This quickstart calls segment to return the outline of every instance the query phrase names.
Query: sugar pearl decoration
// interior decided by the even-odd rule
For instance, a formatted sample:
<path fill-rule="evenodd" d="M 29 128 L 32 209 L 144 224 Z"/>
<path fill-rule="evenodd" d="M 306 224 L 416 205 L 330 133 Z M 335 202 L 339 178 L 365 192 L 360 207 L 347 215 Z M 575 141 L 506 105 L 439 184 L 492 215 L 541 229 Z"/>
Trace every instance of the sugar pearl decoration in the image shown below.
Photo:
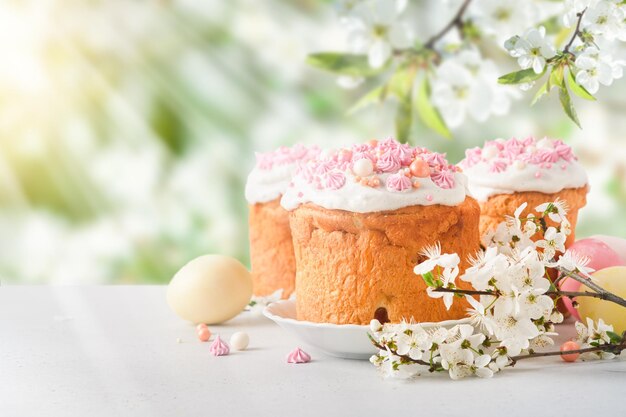
<path fill-rule="evenodd" d="M 498 150 L 496 146 L 490 145 L 484 148 L 482 152 L 482 157 L 486 159 L 491 159 L 497 155 L 498 154 Z"/>
<path fill-rule="evenodd" d="M 210 330 L 205 326 L 204 328 L 201 328 L 197 330 L 197 335 L 199 340 L 203 342 L 206 342 L 210 340 L 211 334 Z"/>
<path fill-rule="evenodd" d="M 373 165 L 371 161 L 367 158 L 356 160 L 353 165 L 353 170 L 354 174 L 360 177 L 367 177 L 373 173 Z"/>
<path fill-rule="evenodd" d="M 420 158 L 416 158 L 410 165 L 409 169 L 412 175 L 416 177 L 422 178 L 430 176 L 430 168 L 428 164 L 424 160 Z"/>
<path fill-rule="evenodd" d="M 541 178 L 542 174 L 540 171 L 536 171 L 538 172 L 535 172 L 534 176 L 536 177 L 534 178 Z"/>
<path fill-rule="evenodd" d="M 526 163 L 522 161 L 518 160 L 517 159 L 514 163 L 515 168 L 519 170 L 521 170 L 525 168 L 526 167 Z"/>
<path fill-rule="evenodd" d="M 538 148 L 549 149 L 553 148 L 553 144 L 552 141 L 546 138 L 539 140 L 537 144 Z"/>
<path fill-rule="evenodd" d="M 231 336 L 230 341 L 230 345 L 234 350 L 238 350 L 240 351 L 244 350 L 248 347 L 249 343 L 249 337 L 247 333 L 243 332 L 236 332 Z"/>
<path fill-rule="evenodd" d="M 580 347 L 576 342 L 572 341 L 568 341 L 564 343 L 563 343 L 560 349 L 561 352 L 577 350 L 581 348 Z M 569 354 L 562 354 L 561 357 L 562 360 L 568 362 L 572 362 L 576 361 L 580 354 L 578 353 L 571 353 Z"/>

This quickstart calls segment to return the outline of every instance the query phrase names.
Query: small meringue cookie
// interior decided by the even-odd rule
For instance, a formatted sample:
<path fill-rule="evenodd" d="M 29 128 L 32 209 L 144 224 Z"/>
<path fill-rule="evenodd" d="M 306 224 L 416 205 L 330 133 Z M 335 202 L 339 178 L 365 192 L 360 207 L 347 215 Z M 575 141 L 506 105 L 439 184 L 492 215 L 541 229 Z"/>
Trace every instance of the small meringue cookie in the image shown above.
<path fill-rule="evenodd" d="M 311 356 L 302 350 L 298 347 L 290 353 L 287 357 L 287 362 L 290 363 L 298 364 L 303 363 L 307 363 L 311 361 Z"/>

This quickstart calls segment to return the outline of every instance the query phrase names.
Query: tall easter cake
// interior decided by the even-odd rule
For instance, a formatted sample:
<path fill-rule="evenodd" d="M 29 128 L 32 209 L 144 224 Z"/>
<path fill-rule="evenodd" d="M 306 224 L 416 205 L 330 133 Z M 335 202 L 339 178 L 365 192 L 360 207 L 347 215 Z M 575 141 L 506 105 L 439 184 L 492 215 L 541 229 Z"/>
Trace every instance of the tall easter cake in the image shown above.
<path fill-rule="evenodd" d="M 442 155 L 419 147 L 415 148 L 390 139 L 380 142 L 374 141 L 342 149 L 324 152 L 301 167 L 281 199 L 281 205 L 289 211 L 296 263 L 297 319 L 317 322 L 367 324 L 374 318 L 398 322 L 402 320 L 437 321 L 464 317 L 464 303 L 455 303 L 448 312 L 442 303 L 427 296 L 424 281 L 413 273 L 414 266 L 424 260 L 420 252 L 427 246 L 439 241 L 443 252 L 457 252 L 462 259 L 461 270 L 467 266 L 465 259 L 479 249 L 479 207 L 475 200 L 466 195 L 466 177 Z"/>
<path fill-rule="evenodd" d="M 482 148 L 475 147 L 466 151 L 466 157 L 459 165 L 468 178 L 470 194 L 478 200 L 481 209 L 480 228 L 482 236 L 494 230 L 499 223 L 505 220 L 505 215 L 511 215 L 522 203 L 527 202 L 528 206 L 522 216 L 529 214 L 537 205 L 559 199 L 565 202 L 569 208 L 567 217 L 571 225 L 572 232 L 565 243 L 566 247 L 574 242 L 578 211 L 586 204 L 586 195 L 588 191 L 588 179 L 585 171 L 570 147 L 560 140 L 538 139 L 530 137 L 523 140 L 516 139 L 487 141 Z M 547 225 L 557 225 L 549 220 Z"/>
<path fill-rule="evenodd" d="M 288 213 L 280 205 L 280 200 L 299 164 L 315 156 L 320 150 L 316 147 L 308 148 L 302 145 L 296 145 L 292 147 L 281 147 L 272 152 L 256 154 L 256 165 L 248 177 L 245 189 L 245 196 L 249 206 L 249 229 L 251 272 L 253 283 L 253 291 L 256 296 L 266 296 L 282 288 L 284 298 L 289 297 L 294 290 L 295 262 Z"/>

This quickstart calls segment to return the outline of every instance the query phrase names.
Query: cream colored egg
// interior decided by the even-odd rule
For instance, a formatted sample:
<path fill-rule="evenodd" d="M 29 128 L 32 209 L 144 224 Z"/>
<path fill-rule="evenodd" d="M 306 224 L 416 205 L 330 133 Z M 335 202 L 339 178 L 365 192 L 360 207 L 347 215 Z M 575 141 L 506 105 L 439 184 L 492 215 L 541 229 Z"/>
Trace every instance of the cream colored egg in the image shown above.
<path fill-rule="evenodd" d="M 172 279 L 167 289 L 167 301 L 176 314 L 182 318 L 197 323 L 217 324 L 232 318 L 242 311 L 249 302 L 252 294 L 252 280 L 249 272 L 240 262 L 233 258 L 220 255 L 205 255 L 194 259 L 181 268 Z"/>
<path fill-rule="evenodd" d="M 243 332 L 236 332 L 231 336 L 230 340 L 230 344 L 233 349 L 238 350 L 244 350 L 248 347 L 249 343 L 249 337 L 247 333 Z"/>
<path fill-rule="evenodd" d="M 575 300 L 578 302 L 578 312 L 583 320 L 588 317 L 594 320 L 603 319 L 605 323 L 613 325 L 615 332 L 619 334 L 626 330 L 626 309 L 618 304 L 609 301 L 588 297 L 579 297 Z M 626 266 L 613 266 L 596 271 L 592 275 L 593 281 L 605 289 L 623 298 L 626 298 Z M 580 286 L 580 291 L 590 291 L 584 284 Z"/>

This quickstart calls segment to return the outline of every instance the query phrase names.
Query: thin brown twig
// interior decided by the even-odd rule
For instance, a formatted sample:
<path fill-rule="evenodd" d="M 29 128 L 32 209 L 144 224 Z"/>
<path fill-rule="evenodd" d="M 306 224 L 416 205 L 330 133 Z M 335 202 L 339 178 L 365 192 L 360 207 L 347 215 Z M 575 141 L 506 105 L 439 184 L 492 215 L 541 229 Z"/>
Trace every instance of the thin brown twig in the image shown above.
<path fill-rule="evenodd" d="M 457 27 L 461 27 L 462 23 L 462 18 L 472 0 L 465 0 L 451 21 L 442 29 L 437 33 L 430 38 L 423 46 L 428 49 L 433 49 L 435 43 L 445 36 L 452 28 Z"/>
<path fill-rule="evenodd" d="M 573 291 L 565 291 L 557 290 L 555 291 L 547 291 L 544 295 L 553 296 L 564 296 L 569 298 L 582 297 L 590 297 L 610 301 L 611 295 L 614 294 L 604 291 L 605 292 Z M 499 296 L 498 292 L 489 291 L 467 290 L 456 288 L 445 288 L 441 287 L 431 290 L 435 292 L 451 293 L 469 295 L 482 295 Z"/>
<path fill-rule="evenodd" d="M 583 16 L 587 9 L 587 7 L 577 14 L 578 18 L 574 33 L 569 41 L 566 45 L 563 50 L 564 53 L 569 53 L 569 49 L 572 45 L 574 41 L 580 34 L 580 27 Z"/>
<path fill-rule="evenodd" d="M 583 353 L 603 351 L 617 354 L 626 349 L 626 345 L 623 341 L 618 344 L 608 344 L 592 347 L 574 350 L 562 351 L 555 351 L 532 353 L 524 355 L 520 355 L 511 357 L 512 363 L 508 366 L 514 366 L 517 361 L 527 359 L 541 357 L 556 356 L 572 354 L 579 354 Z"/>
<path fill-rule="evenodd" d="M 583 276 L 575 272 L 567 270 L 562 267 L 555 268 L 561 273 L 568 274 L 568 278 L 573 279 L 583 284 L 592 290 L 601 295 L 602 296 L 596 297 L 608 301 L 610 301 L 620 305 L 623 307 L 626 307 L 626 299 L 620 297 L 615 294 L 610 292 L 591 280 L 591 279 Z"/>
<path fill-rule="evenodd" d="M 384 346 L 377 342 L 372 336 L 368 334 L 373 345 L 380 350 L 388 350 L 394 355 L 400 357 L 405 360 L 408 361 L 418 364 L 431 367 L 431 363 L 421 360 L 414 359 L 407 355 L 398 354 L 397 351 L 387 346 Z"/>

